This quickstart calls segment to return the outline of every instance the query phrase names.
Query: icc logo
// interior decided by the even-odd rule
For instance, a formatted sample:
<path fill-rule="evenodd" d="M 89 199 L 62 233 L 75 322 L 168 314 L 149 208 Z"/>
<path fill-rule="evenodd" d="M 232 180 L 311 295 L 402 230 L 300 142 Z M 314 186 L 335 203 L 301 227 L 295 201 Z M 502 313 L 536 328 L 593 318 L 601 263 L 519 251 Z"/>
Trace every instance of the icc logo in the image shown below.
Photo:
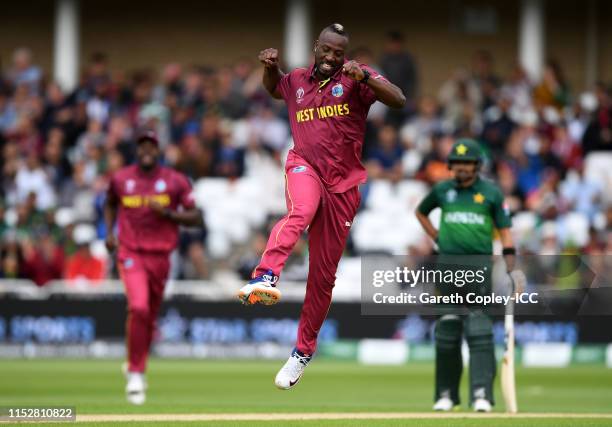
<path fill-rule="evenodd" d="M 302 102 L 303 100 L 304 94 L 304 90 L 301 86 L 296 92 L 296 101 L 298 104 Z"/>
<path fill-rule="evenodd" d="M 126 192 L 131 193 L 134 191 L 135 185 L 135 181 L 131 179 L 130 179 L 125 182 Z"/>
<path fill-rule="evenodd" d="M 332 87 L 332 95 L 335 97 L 341 97 L 343 94 L 343 87 L 341 83 L 338 83 L 338 84 Z"/>

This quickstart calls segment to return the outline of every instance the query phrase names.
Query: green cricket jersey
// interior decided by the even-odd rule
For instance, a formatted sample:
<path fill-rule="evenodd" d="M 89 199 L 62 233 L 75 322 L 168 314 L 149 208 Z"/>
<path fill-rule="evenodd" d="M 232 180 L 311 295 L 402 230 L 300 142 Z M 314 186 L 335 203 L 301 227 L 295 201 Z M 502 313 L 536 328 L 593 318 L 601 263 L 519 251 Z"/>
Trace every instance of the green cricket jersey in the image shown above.
<path fill-rule="evenodd" d="M 508 210 L 504 206 L 503 195 L 500 189 L 492 182 L 478 177 L 471 186 L 465 188 L 459 187 L 455 180 L 448 180 L 437 183 L 419 205 L 417 210 L 427 216 L 435 207 L 440 207 L 442 212 L 437 243 L 441 254 L 480 254 L 487 255 L 492 254 L 493 228 L 507 228 L 511 226 L 511 221 Z"/>

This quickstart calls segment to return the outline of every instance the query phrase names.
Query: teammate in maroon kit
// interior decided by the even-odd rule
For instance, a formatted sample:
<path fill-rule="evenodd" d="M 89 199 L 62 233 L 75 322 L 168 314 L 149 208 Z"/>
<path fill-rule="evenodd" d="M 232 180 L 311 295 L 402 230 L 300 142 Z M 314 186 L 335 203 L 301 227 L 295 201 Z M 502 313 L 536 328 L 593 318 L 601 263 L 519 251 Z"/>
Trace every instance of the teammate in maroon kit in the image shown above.
<path fill-rule="evenodd" d="M 370 106 L 378 100 L 391 107 L 402 108 L 406 99 L 400 90 L 368 66 L 344 59 L 349 37 L 340 24 L 333 24 L 323 30 L 314 46 L 315 63 L 307 68 L 299 68 L 287 74 L 280 72 L 277 49 L 266 49 L 258 55 L 264 66 L 263 85 L 274 98 L 284 99 L 287 104 L 295 148 L 289 151 L 285 168 L 287 213 L 273 228 L 260 263 L 253 272 L 253 279 L 239 291 L 238 295 L 244 304 L 275 304 L 280 298 L 280 292 L 275 286 L 284 265 L 297 240 L 307 227 L 309 244 L 309 272 L 305 297 L 298 328 L 297 344 L 287 362 L 276 376 L 275 383 L 278 388 L 289 389 L 297 383 L 316 348 L 317 337 L 330 306 L 336 271 L 355 215 L 360 202 L 358 186 L 366 181 L 366 172 L 360 160 L 367 117 Z"/>
<path fill-rule="evenodd" d="M 156 134 L 150 131 L 141 135 L 137 140 L 137 164 L 126 167 L 116 172 L 111 179 L 104 212 L 107 231 L 106 246 L 111 253 L 117 246 L 113 230 L 115 222 L 118 216 L 118 239 L 117 263 L 120 275 L 125 285 L 128 304 L 127 335 L 128 365 L 126 393 L 129 401 L 134 404 L 143 404 L 145 400 L 146 383 L 144 375 L 148 354 L 154 333 L 157 316 L 162 300 L 169 269 L 169 254 L 177 246 L 179 225 L 202 226 L 202 214 L 195 206 L 190 183 L 183 174 L 158 164 L 159 150 Z"/>

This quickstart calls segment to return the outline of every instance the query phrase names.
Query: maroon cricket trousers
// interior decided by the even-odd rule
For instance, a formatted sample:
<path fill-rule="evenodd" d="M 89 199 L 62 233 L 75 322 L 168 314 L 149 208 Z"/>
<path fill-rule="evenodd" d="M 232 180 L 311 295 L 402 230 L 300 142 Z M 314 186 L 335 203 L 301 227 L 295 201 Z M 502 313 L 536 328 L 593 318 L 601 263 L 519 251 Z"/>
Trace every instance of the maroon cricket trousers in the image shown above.
<path fill-rule="evenodd" d="M 156 323 L 163 297 L 165 284 L 168 276 L 170 264 L 168 252 L 155 252 L 133 251 L 120 247 L 118 254 L 118 261 L 120 276 L 125 285 L 128 307 L 128 314 L 126 324 L 126 336 L 128 355 L 128 371 L 133 372 L 145 372 L 147 360 L 156 327 Z"/>
<path fill-rule="evenodd" d="M 273 227 L 260 263 L 253 272 L 254 276 L 265 273 L 270 270 L 279 276 L 294 246 L 304 231 L 308 228 L 309 260 L 309 270 L 305 297 L 299 322 L 296 349 L 306 354 L 313 354 L 316 349 L 318 333 L 327 315 L 331 302 L 338 264 L 342 256 L 352 223 L 360 203 L 360 195 L 357 185 L 343 193 L 332 193 L 326 190 L 319 177 L 310 165 L 298 157 L 295 161 L 286 165 L 286 181 L 285 194 L 287 206 L 287 214 Z"/>

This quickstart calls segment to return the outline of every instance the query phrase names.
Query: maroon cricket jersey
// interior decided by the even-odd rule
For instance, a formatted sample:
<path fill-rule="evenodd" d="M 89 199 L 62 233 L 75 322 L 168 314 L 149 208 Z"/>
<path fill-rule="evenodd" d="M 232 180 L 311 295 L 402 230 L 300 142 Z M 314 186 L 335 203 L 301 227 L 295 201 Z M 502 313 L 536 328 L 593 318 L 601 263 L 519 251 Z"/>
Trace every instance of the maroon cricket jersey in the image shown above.
<path fill-rule="evenodd" d="M 136 164 L 121 169 L 112 176 L 108 192 L 110 197 L 115 197 L 118 202 L 118 233 L 119 245 L 129 250 L 151 252 L 170 252 L 176 247 L 178 239 L 178 225 L 174 222 L 155 213 L 148 205 L 149 201 L 154 200 L 163 206 L 174 210 L 181 206 L 186 209 L 193 209 L 195 205 L 190 183 L 186 176 L 170 168 L 159 166 L 149 173 L 145 173 Z"/>
<path fill-rule="evenodd" d="M 361 156 L 367 116 L 370 107 L 376 100 L 376 96 L 372 89 L 344 75 L 341 69 L 328 80 L 320 81 L 315 78 L 315 68 L 314 64 L 307 68 L 298 68 L 283 76 L 277 87 L 287 104 L 294 143 L 292 151 L 313 167 L 329 191 L 335 193 L 342 193 L 357 185 L 366 181 L 367 175 L 364 167 L 361 162 Z M 368 70 L 372 79 L 384 78 L 371 68 L 360 63 L 361 67 Z M 291 150 L 288 156 L 288 165 L 292 158 Z"/>

